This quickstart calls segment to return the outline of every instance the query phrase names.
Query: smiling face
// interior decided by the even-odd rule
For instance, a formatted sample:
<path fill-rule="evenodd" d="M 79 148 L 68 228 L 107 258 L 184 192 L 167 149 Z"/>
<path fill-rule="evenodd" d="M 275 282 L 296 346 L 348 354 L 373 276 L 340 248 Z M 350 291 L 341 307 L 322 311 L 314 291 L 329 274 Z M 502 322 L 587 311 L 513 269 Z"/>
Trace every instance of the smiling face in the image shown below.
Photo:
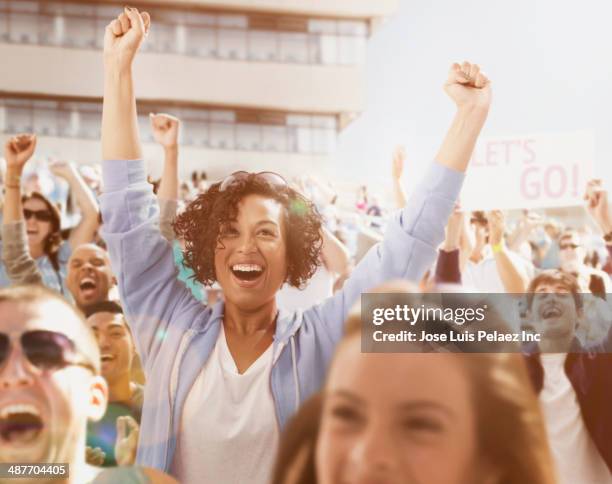
<path fill-rule="evenodd" d="M 586 254 L 584 247 L 583 247 L 579 236 L 576 232 L 571 232 L 562 236 L 559 242 L 560 251 L 559 253 L 560 265 L 562 270 L 568 272 L 578 272 L 583 264 Z"/>
<path fill-rule="evenodd" d="M 354 336 L 341 346 L 329 374 L 315 459 L 318 480 L 320 484 L 377 483 L 399 483 L 462 484 L 482 482 L 482 459 L 478 451 L 476 416 L 467 375 L 455 354 L 361 354 L 360 338 Z"/>
<path fill-rule="evenodd" d="M 66 279 L 68 288 L 74 298 L 76 303 L 79 308 L 84 308 L 98 302 L 108 300 L 108 294 L 113 284 L 114 279 L 108 255 L 103 249 L 92 244 L 87 244 L 77 247 L 71 256 L 68 265 L 68 271 Z"/>
<path fill-rule="evenodd" d="M 476 247 L 483 248 L 488 242 L 489 234 L 489 230 L 487 218 L 483 212 L 474 212 L 471 219 L 470 224 L 474 234 Z"/>
<path fill-rule="evenodd" d="M 21 462 L 25 463 L 44 462 L 54 463 L 61 462 L 73 463 L 84 455 L 85 433 L 88 418 L 101 419 L 106 407 L 106 384 L 101 376 L 95 376 L 90 368 L 74 365 L 53 369 L 42 369 L 32 364 L 21 346 L 20 334 L 33 330 L 47 330 L 61 333 L 74 342 L 81 362 L 87 361 L 82 355 L 97 355 L 97 349 L 92 337 L 87 335 L 85 325 L 65 303 L 55 300 L 31 302 L 0 301 L 0 327 L 3 333 L 8 334 L 11 342 L 8 355 L 0 365 L 0 462 Z"/>
<path fill-rule="evenodd" d="M 99 346 L 102 366 L 102 375 L 110 385 L 122 378 L 129 378 L 134 356 L 134 347 L 130 333 L 128 329 L 123 315 L 106 312 L 99 312 L 90 316 L 87 320 L 96 337 Z"/>
<path fill-rule="evenodd" d="M 577 309 L 575 299 L 569 287 L 561 281 L 549 280 L 544 280 L 533 289 L 534 294 L 529 312 L 529 316 L 537 330 L 542 333 L 544 338 L 565 339 L 573 339 L 577 324 L 582 314 L 581 310 Z"/>
<path fill-rule="evenodd" d="M 25 221 L 29 247 L 31 252 L 36 253 L 41 251 L 46 237 L 50 234 L 52 226 L 51 222 L 43 221 L 39 221 L 36 217 L 32 216 Z M 49 212 L 47 205 L 42 200 L 35 198 L 30 198 L 24 202 L 23 209 L 35 212 Z"/>
<path fill-rule="evenodd" d="M 287 272 L 284 213 L 284 207 L 273 199 L 253 194 L 245 197 L 239 202 L 237 219 L 220 228 L 219 243 L 215 251 L 215 270 L 217 280 L 222 288 L 226 303 L 233 304 L 244 310 L 256 309 L 274 300 L 275 295 L 285 280 Z"/>

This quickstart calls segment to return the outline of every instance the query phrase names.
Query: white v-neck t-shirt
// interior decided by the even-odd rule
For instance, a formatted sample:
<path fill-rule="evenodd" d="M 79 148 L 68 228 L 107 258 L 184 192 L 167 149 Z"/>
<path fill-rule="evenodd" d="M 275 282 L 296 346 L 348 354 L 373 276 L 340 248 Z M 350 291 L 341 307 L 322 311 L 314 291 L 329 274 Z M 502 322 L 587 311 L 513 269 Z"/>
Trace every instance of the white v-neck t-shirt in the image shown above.
<path fill-rule="evenodd" d="M 273 344 L 243 373 L 239 374 L 227 344 L 222 324 L 219 337 L 207 362 L 198 376 L 187 396 L 181 418 L 177 447 L 171 471 L 183 484 L 266 484 L 270 482 L 279 440 L 279 428 L 270 383 L 271 370 L 273 361 Z"/>
<path fill-rule="evenodd" d="M 541 354 L 541 360 L 544 371 L 544 385 L 540 395 L 540 401 L 543 411 L 553 458 L 557 468 L 558 480 L 559 484 L 612 484 L 612 476 L 589 434 L 584 422 L 574 389 L 564 370 L 566 354 Z"/>

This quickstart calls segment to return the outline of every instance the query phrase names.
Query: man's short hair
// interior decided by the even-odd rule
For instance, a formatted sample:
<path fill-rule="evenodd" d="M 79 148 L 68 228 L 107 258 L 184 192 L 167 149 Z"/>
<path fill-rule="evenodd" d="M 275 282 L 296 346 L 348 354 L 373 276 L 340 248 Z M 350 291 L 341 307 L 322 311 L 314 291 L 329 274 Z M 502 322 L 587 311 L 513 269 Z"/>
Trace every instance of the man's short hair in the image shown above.
<path fill-rule="evenodd" d="M 101 372 L 101 365 L 98 346 L 94 333 L 86 323 L 84 317 L 83 313 L 70 303 L 58 293 L 41 285 L 20 285 L 0 289 L 0 303 L 30 304 L 41 303 L 48 301 L 53 301 L 58 302 L 71 311 L 77 320 L 82 323 L 81 326 L 83 341 L 73 341 L 85 355 L 91 356 L 90 362 L 93 366 L 95 373 L 99 375 Z"/>
<path fill-rule="evenodd" d="M 546 283 L 558 284 L 564 287 L 573 295 L 577 311 L 581 310 L 583 306 L 583 302 L 578 281 L 574 275 L 557 269 L 549 269 L 541 272 L 531 280 L 527 290 L 527 305 L 528 309 L 531 309 L 534 296 L 537 289 L 541 284 Z"/>
<path fill-rule="evenodd" d="M 582 239 L 581 235 L 576 229 L 570 228 L 566 228 L 561 234 L 558 240 L 562 240 L 568 238 L 574 237 L 575 236 L 580 242 Z"/>
<path fill-rule="evenodd" d="M 123 310 L 121 306 L 118 302 L 114 301 L 101 301 L 88 306 L 84 309 L 85 313 L 85 317 L 88 318 L 94 314 L 103 312 L 105 313 L 120 314 L 124 314 Z"/>

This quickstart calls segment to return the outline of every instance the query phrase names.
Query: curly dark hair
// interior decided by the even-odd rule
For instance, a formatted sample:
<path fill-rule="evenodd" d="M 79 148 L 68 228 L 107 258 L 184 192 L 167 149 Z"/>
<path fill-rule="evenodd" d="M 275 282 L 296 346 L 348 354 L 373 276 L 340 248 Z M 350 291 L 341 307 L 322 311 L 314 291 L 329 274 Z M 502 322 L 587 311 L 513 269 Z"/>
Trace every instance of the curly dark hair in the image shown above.
<path fill-rule="evenodd" d="M 59 249 L 62 243 L 61 224 L 61 217 L 59 209 L 48 199 L 41 193 L 34 191 L 30 193 L 22 195 L 22 204 L 31 199 L 36 199 L 42 201 L 45 205 L 47 209 L 51 214 L 51 225 L 49 234 L 46 237 L 43 243 L 43 251 L 49 258 L 55 271 L 59 271 L 59 262 L 58 257 L 59 253 Z"/>
<path fill-rule="evenodd" d="M 292 188 L 274 186 L 255 174 L 251 174 L 234 182 L 223 191 L 219 191 L 221 183 L 216 183 L 190 203 L 174 224 L 174 229 L 177 236 L 185 239 L 184 264 L 194 271 L 196 280 L 205 285 L 211 285 L 217 280 L 214 265 L 215 249 L 220 243 L 220 235 L 222 227 L 238 218 L 238 203 L 248 195 L 256 194 L 276 200 L 284 207 L 284 224 L 287 229 L 285 241 L 287 249 L 287 275 L 286 282 L 295 287 L 302 287 L 314 274 L 319 264 L 322 241 L 322 218 L 314 204 Z"/>

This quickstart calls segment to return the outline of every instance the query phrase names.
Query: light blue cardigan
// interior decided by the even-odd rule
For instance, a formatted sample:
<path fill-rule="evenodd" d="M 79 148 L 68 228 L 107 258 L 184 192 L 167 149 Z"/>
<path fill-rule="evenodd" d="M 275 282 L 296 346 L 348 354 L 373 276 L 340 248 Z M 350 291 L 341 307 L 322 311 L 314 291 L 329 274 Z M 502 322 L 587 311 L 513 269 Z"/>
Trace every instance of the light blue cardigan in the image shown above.
<path fill-rule="evenodd" d="M 108 246 L 114 272 L 118 280 L 121 300 L 134 337 L 147 379 L 137 459 L 138 465 L 154 467 L 168 472 L 171 466 L 180 429 L 180 417 L 189 390 L 205 364 L 217 340 L 224 309 L 222 301 L 211 307 L 203 307 L 178 278 L 171 245 L 160 235 L 158 203 L 146 178 L 145 165 L 141 160 L 126 161 L 105 161 L 103 169 L 105 192 L 100 199 L 104 224 L 102 234 Z M 342 337 L 344 321 L 351 307 L 363 293 L 387 280 L 403 278 L 417 282 L 435 261 L 438 245 L 443 239 L 445 226 L 460 191 L 464 175 L 433 161 L 422 182 L 412 195 L 405 208 L 397 213 L 388 225 L 383 241 L 371 249 L 356 267 L 341 291 L 319 305 L 296 313 L 279 312 L 274 340 L 275 362 L 272 369 L 270 383 L 279 425 L 282 429 L 299 405 L 321 387 L 336 345 Z"/>

